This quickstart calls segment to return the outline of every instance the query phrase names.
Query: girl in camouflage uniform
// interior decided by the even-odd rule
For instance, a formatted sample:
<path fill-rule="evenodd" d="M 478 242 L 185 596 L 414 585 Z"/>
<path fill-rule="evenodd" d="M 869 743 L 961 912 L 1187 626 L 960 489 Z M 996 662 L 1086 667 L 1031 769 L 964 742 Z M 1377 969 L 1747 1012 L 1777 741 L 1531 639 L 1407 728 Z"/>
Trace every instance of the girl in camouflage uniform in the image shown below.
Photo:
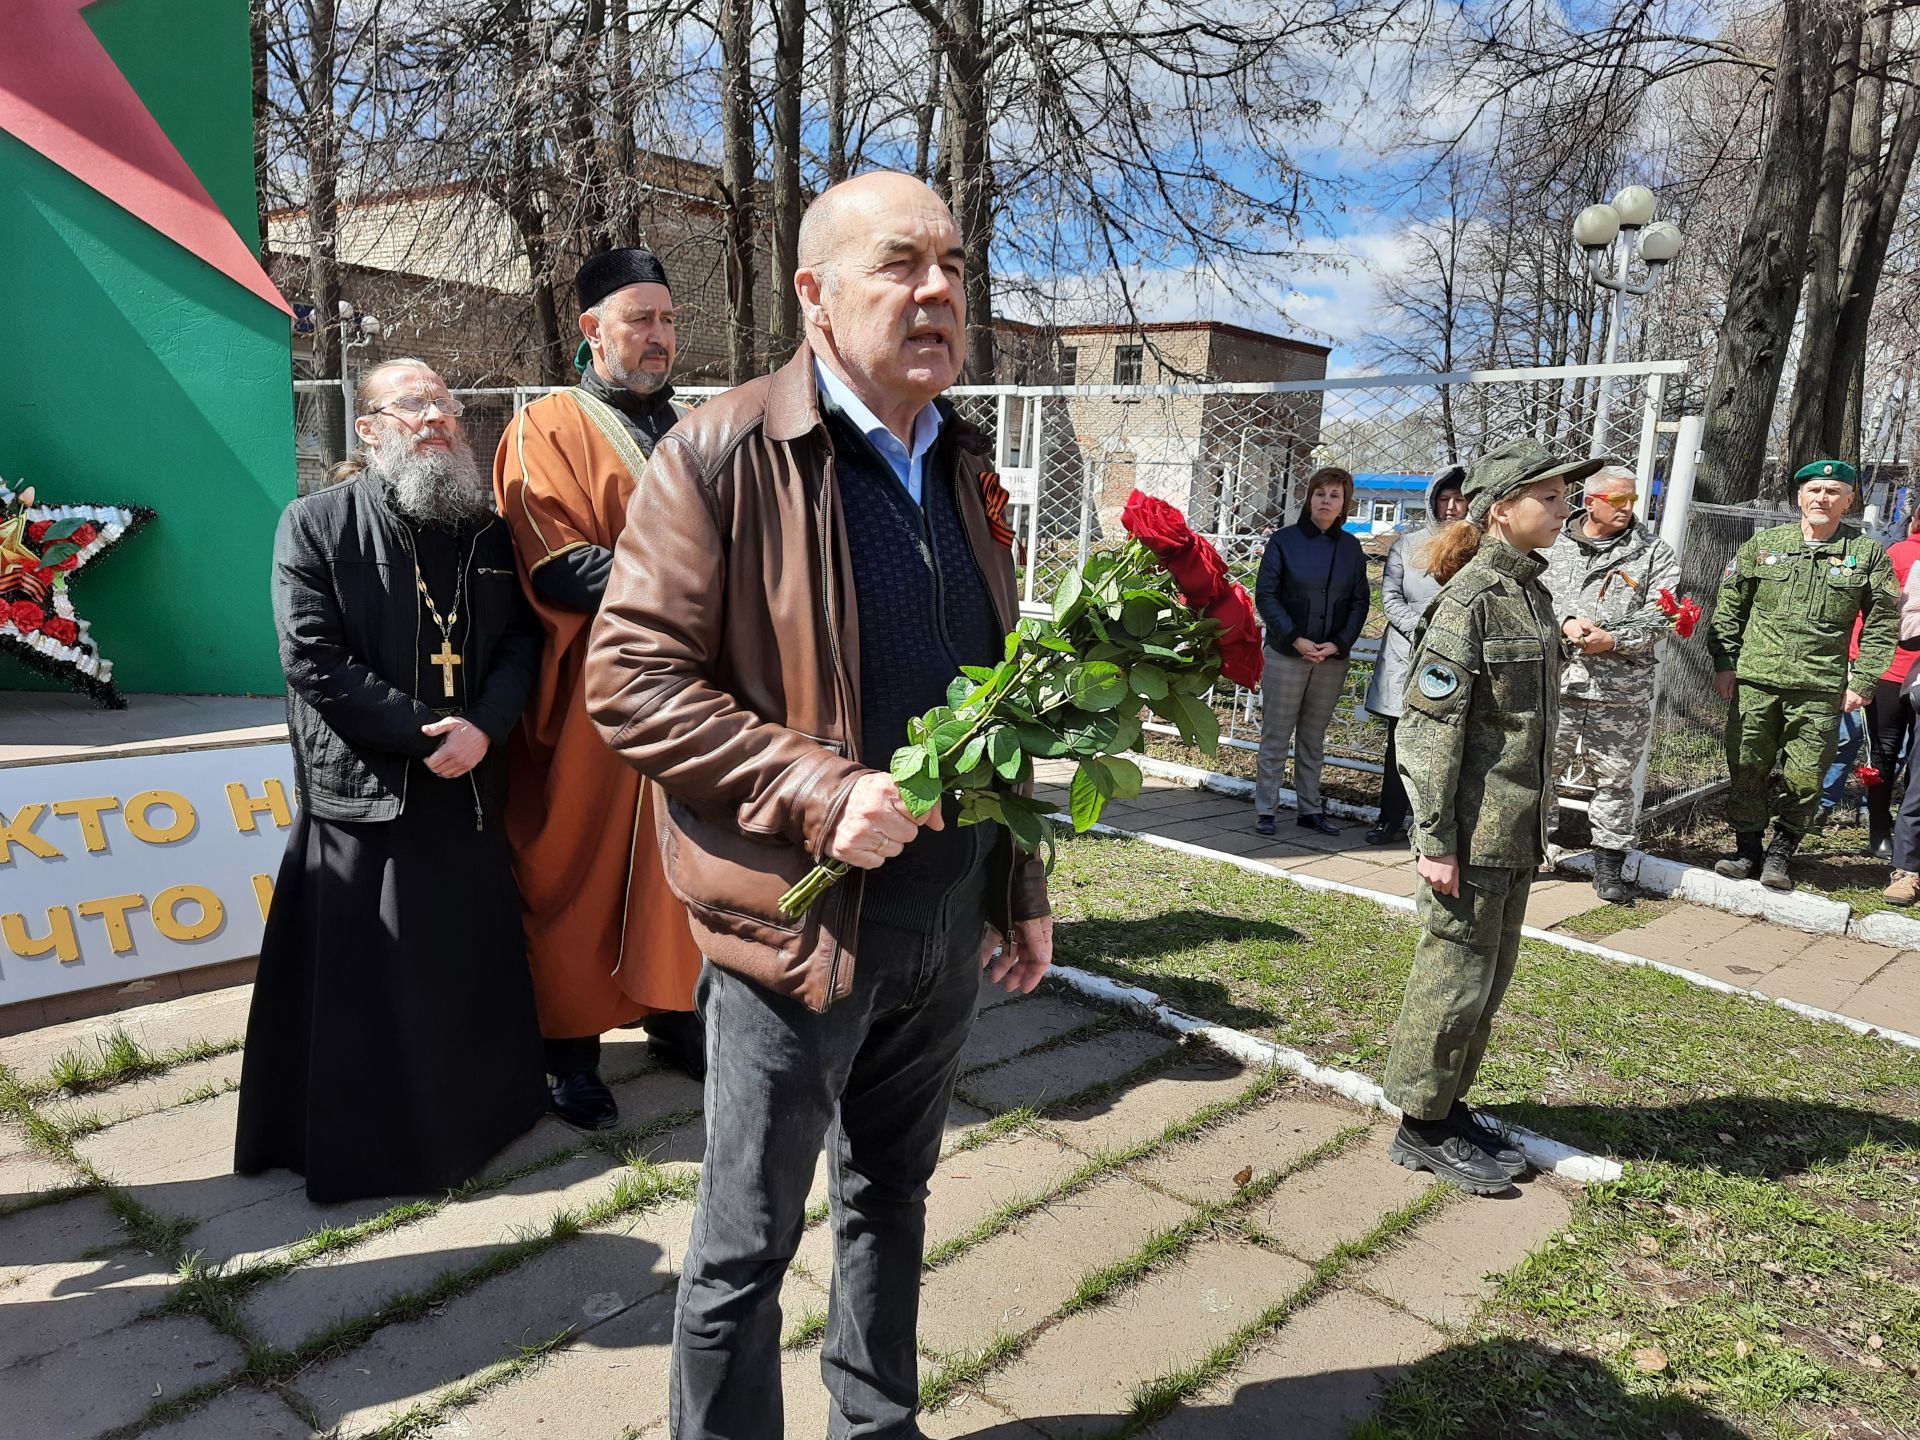
<path fill-rule="evenodd" d="M 1477 460 L 1463 484 L 1469 516 L 1443 529 L 1427 548 L 1426 569 L 1446 582 L 1416 640 L 1398 738 L 1398 766 L 1412 801 L 1422 929 L 1386 1069 L 1385 1094 L 1404 1114 L 1389 1155 L 1403 1166 L 1430 1171 L 1476 1194 L 1501 1193 L 1527 1166 L 1497 1126 L 1465 1103 L 1516 959 L 1531 881 L 1543 853 L 1561 654 L 1553 603 L 1540 580 L 1549 550 L 1569 515 L 1565 486 L 1599 469 L 1602 460 L 1563 463 L 1534 441 L 1511 441 Z"/>

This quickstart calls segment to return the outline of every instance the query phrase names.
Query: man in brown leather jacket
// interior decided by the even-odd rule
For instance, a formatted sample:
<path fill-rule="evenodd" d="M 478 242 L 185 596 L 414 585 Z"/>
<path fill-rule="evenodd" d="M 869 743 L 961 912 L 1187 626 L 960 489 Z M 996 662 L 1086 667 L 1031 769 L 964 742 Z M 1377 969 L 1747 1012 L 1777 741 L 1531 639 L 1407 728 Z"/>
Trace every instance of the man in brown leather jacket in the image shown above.
<path fill-rule="evenodd" d="M 676 1313 L 670 1407 L 676 1440 L 778 1440 L 782 1435 L 778 1292 L 803 1230 L 805 1201 L 823 1139 L 827 1142 L 836 1274 L 822 1357 L 835 1437 L 917 1436 L 917 1310 L 926 1192 L 981 981 L 1031 991 L 1049 964 L 1053 938 L 1042 867 L 995 825 L 960 828 L 950 807 L 915 824 L 885 769 L 910 717 L 939 704 L 961 664 L 995 664 L 1018 613 L 1010 554 L 994 540 L 982 488 L 988 463 L 980 437 L 936 402 L 964 363 L 963 251 L 952 215 L 932 191 L 910 176 L 880 173 L 845 182 L 822 195 L 804 216 L 796 278 L 808 339 L 788 366 L 703 405 L 660 441 L 634 495 L 588 655 L 587 708 L 609 744 L 667 792 L 661 839 L 666 871 L 707 959 L 695 994 L 707 1030 L 707 1153 Z M 778 898 L 822 857 L 858 868 L 798 920 L 781 917 Z"/>

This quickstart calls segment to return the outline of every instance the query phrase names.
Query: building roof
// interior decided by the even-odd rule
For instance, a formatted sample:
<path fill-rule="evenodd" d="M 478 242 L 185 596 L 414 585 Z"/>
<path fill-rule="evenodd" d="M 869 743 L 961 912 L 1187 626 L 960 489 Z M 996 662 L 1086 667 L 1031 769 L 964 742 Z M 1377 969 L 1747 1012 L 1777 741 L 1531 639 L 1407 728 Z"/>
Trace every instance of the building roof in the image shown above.
<path fill-rule="evenodd" d="M 1396 472 L 1364 472 L 1354 474 L 1354 485 L 1357 490 L 1410 491 L 1423 494 L 1434 478 L 1428 473 Z"/>
<path fill-rule="evenodd" d="M 1051 335 L 1064 340 L 1084 336 L 1109 335 L 1191 333 L 1214 333 L 1320 356 L 1330 355 L 1331 347 L 1224 322 L 1209 320 L 1050 326 L 995 316 L 995 328 L 1038 336 Z"/>

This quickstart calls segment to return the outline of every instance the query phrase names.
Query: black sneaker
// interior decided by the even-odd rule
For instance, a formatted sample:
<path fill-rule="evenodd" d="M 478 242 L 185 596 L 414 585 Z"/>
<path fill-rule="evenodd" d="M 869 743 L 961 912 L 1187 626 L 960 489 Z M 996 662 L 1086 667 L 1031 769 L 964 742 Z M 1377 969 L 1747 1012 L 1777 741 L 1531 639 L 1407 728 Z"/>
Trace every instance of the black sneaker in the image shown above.
<path fill-rule="evenodd" d="M 1257 833 L 1264 836 L 1272 836 L 1276 834 L 1276 825 L 1275 818 L 1271 815 L 1257 815 L 1254 828 Z"/>
<path fill-rule="evenodd" d="M 594 1131 L 612 1128 L 618 1121 L 617 1105 L 610 1089 L 595 1072 L 583 1071 L 553 1080 L 550 1087 L 550 1108 L 560 1120 L 578 1129 Z"/>
<path fill-rule="evenodd" d="M 1447 1121 L 1424 1122 L 1405 1117 L 1389 1148 L 1389 1158 L 1412 1171 L 1424 1170 L 1475 1195 L 1492 1195 L 1507 1192 L 1512 1186 L 1512 1177 L 1481 1146 L 1457 1132 Z"/>
<path fill-rule="evenodd" d="M 1325 836 L 1336 836 L 1342 833 L 1342 828 L 1333 824 L 1322 814 L 1300 815 L 1295 822 L 1298 828 L 1310 830 Z"/>
<path fill-rule="evenodd" d="M 1365 837 L 1369 845 L 1377 846 L 1393 844 L 1405 840 L 1408 832 L 1404 827 L 1377 824 L 1367 830 Z"/>
<path fill-rule="evenodd" d="M 1496 1120 L 1480 1112 L 1465 1102 L 1456 1100 L 1447 1117 L 1447 1122 L 1456 1132 L 1480 1147 L 1511 1179 L 1518 1179 L 1529 1171 L 1529 1163 L 1523 1151 L 1512 1143 L 1504 1127 Z"/>

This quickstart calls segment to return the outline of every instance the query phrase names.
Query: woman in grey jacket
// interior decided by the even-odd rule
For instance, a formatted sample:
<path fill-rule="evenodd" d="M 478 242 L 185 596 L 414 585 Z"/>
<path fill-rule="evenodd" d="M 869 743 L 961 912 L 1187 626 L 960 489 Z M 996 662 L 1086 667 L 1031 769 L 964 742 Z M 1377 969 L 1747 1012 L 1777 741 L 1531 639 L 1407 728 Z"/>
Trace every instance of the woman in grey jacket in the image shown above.
<path fill-rule="evenodd" d="M 1407 834 L 1409 798 L 1397 771 L 1396 726 L 1400 717 L 1415 634 L 1429 604 L 1441 588 L 1441 583 L 1426 571 L 1421 551 L 1443 525 L 1465 516 L 1466 505 L 1462 492 L 1465 468 L 1454 464 L 1440 471 L 1427 489 L 1427 523 L 1401 536 L 1391 548 L 1385 563 L 1381 602 L 1389 622 L 1364 702 L 1366 709 L 1386 723 L 1387 740 L 1381 789 L 1379 822 L 1366 833 L 1368 844 L 1390 844 Z"/>

